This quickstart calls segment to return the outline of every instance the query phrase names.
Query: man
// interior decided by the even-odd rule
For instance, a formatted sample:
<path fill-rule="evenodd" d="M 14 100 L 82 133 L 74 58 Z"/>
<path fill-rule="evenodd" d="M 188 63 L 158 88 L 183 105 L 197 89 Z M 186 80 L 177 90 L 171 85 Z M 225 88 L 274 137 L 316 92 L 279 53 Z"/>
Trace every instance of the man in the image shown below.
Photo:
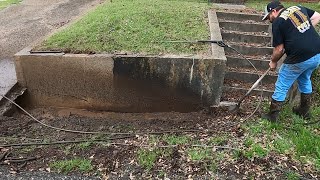
<path fill-rule="evenodd" d="M 298 89 L 301 94 L 301 101 L 298 107 L 293 108 L 294 113 L 299 115 L 306 119 L 310 118 L 309 109 L 311 105 L 311 95 L 312 91 L 311 76 L 312 72 L 320 65 L 320 37 L 314 27 L 320 22 L 320 14 L 310 9 L 300 6 L 294 6 L 286 8 L 278 1 L 272 1 L 265 7 L 265 15 L 262 20 L 269 20 L 272 24 L 273 46 L 274 47 L 272 57 L 269 65 L 271 69 L 275 69 L 278 61 L 285 52 L 287 56 L 279 70 L 278 78 L 275 85 L 275 90 L 272 98 L 269 112 L 262 117 L 274 122 L 277 121 L 281 108 L 285 100 L 288 91 L 296 79 L 298 83 Z"/>

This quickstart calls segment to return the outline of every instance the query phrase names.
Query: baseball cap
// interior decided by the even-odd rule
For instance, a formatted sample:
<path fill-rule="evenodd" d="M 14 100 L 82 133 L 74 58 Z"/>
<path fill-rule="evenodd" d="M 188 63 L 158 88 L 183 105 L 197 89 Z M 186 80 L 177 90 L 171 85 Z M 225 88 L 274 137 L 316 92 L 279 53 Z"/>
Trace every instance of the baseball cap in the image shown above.
<path fill-rule="evenodd" d="M 263 18 L 262 17 L 262 21 L 266 20 L 267 19 L 269 15 L 272 10 L 277 8 L 278 7 L 283 5 L 277 0 L 275 0 L 267 4 L 267 6 L 265 8 L 265 14 Z"/>

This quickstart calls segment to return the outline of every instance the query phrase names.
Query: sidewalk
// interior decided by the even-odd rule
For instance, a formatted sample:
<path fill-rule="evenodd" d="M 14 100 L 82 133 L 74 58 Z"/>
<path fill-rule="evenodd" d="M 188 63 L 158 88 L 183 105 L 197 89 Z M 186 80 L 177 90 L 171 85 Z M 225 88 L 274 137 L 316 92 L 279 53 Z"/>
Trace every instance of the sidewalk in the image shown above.
<path fill-rule="evenodd" d="M 34 43 L 43 39 L 51 33 L 83 14 L 103 1 L 101 0 L 24 0 L 19 4 L 8 7 L 0 11 L 0 94 L 5 95 L 12 87 L 16 82 L 15 68 L 14 67 L 13 58 L 14 54 L 26 47 L 34 44 Z"/>

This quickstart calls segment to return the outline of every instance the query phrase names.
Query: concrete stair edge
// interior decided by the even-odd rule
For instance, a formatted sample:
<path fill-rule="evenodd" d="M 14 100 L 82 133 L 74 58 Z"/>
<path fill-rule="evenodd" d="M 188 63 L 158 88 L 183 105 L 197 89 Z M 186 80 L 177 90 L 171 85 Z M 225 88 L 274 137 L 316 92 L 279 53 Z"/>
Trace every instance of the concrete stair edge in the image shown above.
<path fill-rule="evenodd" d="M 271 97 L 274 91 L 273 90 L 269 90 L 257 88 L 257 89 L 252 90 L 251 95 L 260 95 L 262 90 L 263 93 L 263 97 Z M 230 86 L 223 86 L 223 90 L 224 92 L 237 91 L 241 93 L 243 93 L 244 96 L 246 92 L 247 93 L 249 89 L 243 88 L 234 87 Z"/>
<path fill-rule="evenodd" d="M 227 71 L 226 71 L 225 75 L 225 79 L 235 80 L 240 81 L 247 83 L 252 83 L 252 85 L 255 81 L 259 79 L 259 75 L 254 73 L 241 72 Z M 275 75 L 266 75 L 261 81 L 262 83 L 267 84 L 274 84 L 276 82 L 277 76 Z"/>
<path fill-rule="evenodd" d="M 8 98 L 13 101 L 15 101 L 19 96 L 23 95 L 26 90 L 26 88 L 21 86 L 17 83 L 4 95 Z M 0 101 L 0 116 L 10 116 L 13 111 L 13 108 L 16 106 L 9 101 L 5 98 L 2 98 Z"/>

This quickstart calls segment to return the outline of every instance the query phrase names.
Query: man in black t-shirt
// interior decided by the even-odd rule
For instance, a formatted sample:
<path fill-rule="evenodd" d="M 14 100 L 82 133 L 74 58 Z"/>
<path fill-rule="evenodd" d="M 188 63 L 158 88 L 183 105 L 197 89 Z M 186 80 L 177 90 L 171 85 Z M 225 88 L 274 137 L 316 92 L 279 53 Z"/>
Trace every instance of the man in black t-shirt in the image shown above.
<path fill-rule="evenodd" d="M 272 1 L 265 7 L 265 15 L 262 20 L 269 19 L 272 24 L 273 46 L 274 47 L 271 61 L 270 61 L 269 65 L 271 69 L 276 69 L 277 63 L 285 52 L 287 56 L 280 68 L 277 81 L 275 85 L 275 90 L 271 102 L 269 113 L 265 114 L 263 117 L 273 122 L 277 121 L 278 116 L 288 91 L 296 79 L 298 83 L 298 89 L 301 94 L 301 101 L 298 107 L 293 108 L 293 112 L 301 116 L 306 119 L 310 118 L 309 109 L 311 105 L 311 95 L 312 91 L 311 76 L 312 72 L 320 65 L 320 37 L 314 27 L 320 22 L 320 14 L 310 9 L 300 6 L 293 6 L 286 8 L 278 1 Z"/>

